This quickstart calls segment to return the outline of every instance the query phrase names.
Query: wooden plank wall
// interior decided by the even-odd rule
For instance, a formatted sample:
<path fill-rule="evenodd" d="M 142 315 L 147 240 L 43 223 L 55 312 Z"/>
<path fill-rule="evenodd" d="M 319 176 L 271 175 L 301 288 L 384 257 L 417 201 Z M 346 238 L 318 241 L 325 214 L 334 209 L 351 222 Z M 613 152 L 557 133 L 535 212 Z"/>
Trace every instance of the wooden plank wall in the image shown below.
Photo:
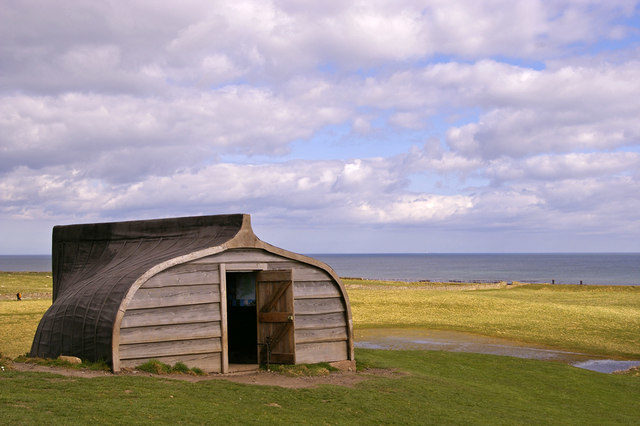
<path fill-rule="evenodd" d="M 191 367 L 198 367 L 207 372 L 221 372 L 222 357 L 220 291 L 220 277 L 217 264 L 184 264 L 169 269 L 151 278 L 137 290 L 124 315 L 121 324 L 119 350 L 121 366 L 131 368 L 141 364 L 153 358 L 172 365 L 180 361 Z"/>
<path fill-rule="evenodd" d="M 347 315 L 343 299 L 336 282 L 324 271 L 318 268 L 258 249 L 235 249 L 197 260 L 190 263 L 193 267 L 202 266 L 214 267 L 219 263 L 225 263 L 229 269 L 242 269 L 242 264 L 253 263 L 265 264 L 269 270 L 293 269 L 294 285 L 294 312 L 296 363 L 308 363 L 338 361 L 348 359 L 348 329 Z"/>

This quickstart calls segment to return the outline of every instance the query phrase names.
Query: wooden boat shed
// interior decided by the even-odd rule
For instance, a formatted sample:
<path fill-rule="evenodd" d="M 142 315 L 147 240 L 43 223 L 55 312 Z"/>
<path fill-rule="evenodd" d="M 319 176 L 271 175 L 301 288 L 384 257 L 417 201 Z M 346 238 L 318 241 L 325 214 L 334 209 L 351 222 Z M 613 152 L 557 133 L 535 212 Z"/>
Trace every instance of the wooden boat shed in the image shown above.
<path fill-rule="evenodd" d="M 103 359 L 110 363 L 114 372 L 134 367 L 153 358 L 172 365 L 178 362 L 210 372 L 229 372 L 229 364 L 284 363 L 294 364 L 354 360 L 351 311 L 345 288 L 331 268 L 318 260 L 275 247 L 258 239 L 252 231 L 249 214 L 235 214 L 123 222 L 56 226 L 53 230 L 53 303 L 40 321 L 29 355 L 50 358 L 68 354 L 92 361 Z"/>

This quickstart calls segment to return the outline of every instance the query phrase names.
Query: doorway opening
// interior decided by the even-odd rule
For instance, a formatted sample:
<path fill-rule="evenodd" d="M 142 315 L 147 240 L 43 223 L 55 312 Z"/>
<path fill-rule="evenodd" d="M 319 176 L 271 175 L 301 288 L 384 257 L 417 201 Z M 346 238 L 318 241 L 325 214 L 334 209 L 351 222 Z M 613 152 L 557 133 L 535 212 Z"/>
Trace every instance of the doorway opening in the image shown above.
<path fill-rule="evenodd" d="M 258 360 L 257 355 L 257 323 L 256 300 L 256 274 L 252 272 L 226 272 L 227 311 L 228 351 L 229 363 L 240 364 L 256 364 Z"/>

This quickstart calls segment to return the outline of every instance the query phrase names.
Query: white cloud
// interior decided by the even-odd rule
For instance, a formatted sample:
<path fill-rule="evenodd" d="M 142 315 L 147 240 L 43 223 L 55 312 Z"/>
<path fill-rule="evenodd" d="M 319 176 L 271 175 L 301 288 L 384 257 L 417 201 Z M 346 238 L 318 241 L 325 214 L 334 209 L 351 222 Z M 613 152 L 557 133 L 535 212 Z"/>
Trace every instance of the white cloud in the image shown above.
<path fill-rule="evenodd" d="M 533 180 L 554 180 L 588 178 L 611 175 L 640 170 L 640 154 L 633 152 L 618 152 L 616 153 L 574 153 L 559 155 L 540 155 L 527 158 L 521 161 L 508 158 L 501 158 L 490 162 L 486 172 L 488 176 L 501 181 Z"/>
<path fill-rule="evenodd" d="M 2 5 L 0 30 L 0 220 L 99 220 L 236 211 L 254 212 L 267 220 L 286 217 L 297 223 L 386 226 L 435 226 L 453 229 L 591 230 L 638 230 L 640 147 L 640 51 L 633 45 L 637 32 L 626 19 L 637 19 L 637 1 L 411 1 L 330 1 L 305 5 L 292 1 L 242 2 L 187 1 L 180 5 L 134 1 L 126 4 L 28 1 Z M 607 47 L 612 40 L 621 47 L 615 52 Z"/>

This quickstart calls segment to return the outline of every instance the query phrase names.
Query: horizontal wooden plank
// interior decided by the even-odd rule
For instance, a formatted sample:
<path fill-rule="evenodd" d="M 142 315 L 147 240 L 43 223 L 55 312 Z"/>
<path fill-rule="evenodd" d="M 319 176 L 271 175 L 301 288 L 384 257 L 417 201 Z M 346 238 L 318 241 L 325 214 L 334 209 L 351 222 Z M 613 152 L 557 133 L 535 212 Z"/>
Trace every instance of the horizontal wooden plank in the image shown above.
<path fill-rule="evenodd" d="M 120 364 L 122 368 L 134 368 L 152 359 L 155 359 L 166 364 L 173 365 L 178 362 L 182 362 L 190 368 L 197 367 L 208 373 L 217 372 L 221 372 L 221 353 L 211 353 L 209 354 L 198 354 L 174 356 L 149 358 L 144 358 L 121 360 Z"/>
<path fill-rule="evenodd" d="M 293 322 L 293 312 L 259 312 L 259 322 L 268 323 L 274 323 Z"/>
<path fill-rule="evenodd" d="M 303 315 L 296 313 L 295 318 L 295 330 L 314 329 L 321 329 L 338 327 L 342 326 L 346 326 L 346 322 L 345 313 L 340 313 L 319 314 L 311 315 Z"/>
<path fill-rule="evenodd" d="M 295 261 L 290 261 L 288 262 L 281 262 L 268 265 L 269 270 L 282 269 L 293 269 L 293 281 L 327 281 L 332 279 L 325 271 L 307 264 Z"/>
<path fill-rule="evenodd" d="M 142 288 L 137 290 L 127 309 L 136 309 L 158 307 L 162 307 L 186 305 L 204 303 L 212 303 L 220 301 L 219 284 L 214 285 L 208 284 L 203 285 L 177 286 Z"/>
<path fill-rule="evenodd" d="M 227 272 L 240 271 L 248 271 L 246 272 L 253 271 L 265 270 L 268 268 L 267 263 L 247 262 L 243 262 L 241 263 L 229 263 L 225 264 L 225 268 Z"/>
<path fill-rule="evenodd" d="M 296 344 L 296 364 L 307 363 L 330 362 L 345 360 L 348 358 L 347 353 L 348 345 L 346 341 L 339 342 L 311 343 L 304 343 Z"/>
<path fill-rule="evenodd" d="M 269 361 L 270 363 L 279 364 L 293 364 L 295 359 L 295 354 L 291 353 L 278 353 L 272 352 L 269 356 Z"/>
<path fill-rule="evenodd" d="M 257 280 L 258 284 L 264 282 L 264 283 L 275 282 L 284 282 L 292 280 L 291 270 L 270 270 L 268 271 L 262 271 L 257 274 Z"/>
<path fill-rule="evenodd" d="M 286 258 L 258 249 L 240 249 L 238 250 L 228 250 L 224 252 L 192 261 L 191 264 L 231 263 L 236 262 L 273 262 L 286 261 Z"/>
<path fill-rule="evenodd" d="M 220 337 L 221 335 L 221 326 L 219 321 L 214 322 L 209 322 L 169 325 L 144 327 L 124 328 L 120 329 L 120 344 L 125 344 L 179 340 Z"/>
<path fill-rule="evenodd" d="M 296 343 L 328 342 L 333 341 L 343 341 L 347 340 L 347 327 L 335 327 L 335 328 L 304 330 L 295 330 L 295 339 Z"/>
<path fill-rule="evenodd" d="M 145 309 L 127 310 L 123 317 L 121 328 L 175 324 L 220 321 L 220 307 L 219 303 L 209 303 L 207 304 Z"/>
<path fill-rule="evenodd" d="M 220 352 L 221 350 L 221 338 L 209 338 L 207 339 L 200 339 L 145 343 L 128 344 L 119 346 L 119 351 L 120 359 L 151 358 L 166 356 Z"/>
<path fill-rule="evenodd" d="M 294 299 L 319 298 L 323 298 L 342 297 L 337 284 L 332 281 L 294 281 Z"/>
<path fill-rule="evenodd" d="M 174 273 L 196 272 L 200 271 L 201 272 L 205 271 L 212 272 L 218 271 L 218 264 L 194 264 L 189 262 L 187 263 L 182 263 L 165 270 L 165 272 Z"/>
<path fill-rule="evenodd" d="M 144 288 L 161 287 L 183 285 L 217 284 L 219 283 L 219 272 L 217 271 L 212 271 L 170 272 L 172 271 L 163 272 L 152 277 L 141 286 Z"/>
<path fill-rule="evenodd" d="M 294 300 L 294 311 L 298 314 L 323 314 L 341 312 L 345 311 L 344 302 L 339 298 L 332 298 L 328 299 L 300 299 Z"/>

